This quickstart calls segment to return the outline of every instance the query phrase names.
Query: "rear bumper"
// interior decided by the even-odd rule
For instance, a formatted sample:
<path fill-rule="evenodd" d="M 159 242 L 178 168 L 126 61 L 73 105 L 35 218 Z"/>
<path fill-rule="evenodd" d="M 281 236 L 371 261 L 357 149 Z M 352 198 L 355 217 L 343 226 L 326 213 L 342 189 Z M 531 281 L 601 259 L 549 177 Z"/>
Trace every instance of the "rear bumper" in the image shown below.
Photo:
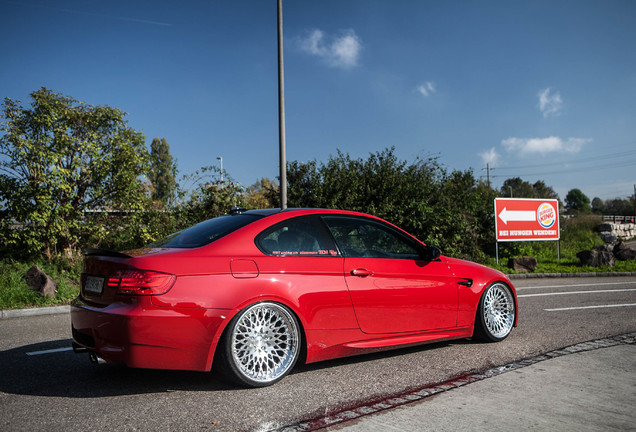
<path fill-rule="evenodd" d="M 73 338 L 75 344 L 97 354 L 108 362 L 122 362 L 130 367 L 141 368 L 210 371 L 216 345 L 227 322 L 232 318 L 234 311 L 219 309 L 185 308 L 169 308 L 153 306 L 150 301 L 132 304 L 114 303 L 105 307 L 95 307 L 78 297 L 71 303 L 71 318 Z"/>

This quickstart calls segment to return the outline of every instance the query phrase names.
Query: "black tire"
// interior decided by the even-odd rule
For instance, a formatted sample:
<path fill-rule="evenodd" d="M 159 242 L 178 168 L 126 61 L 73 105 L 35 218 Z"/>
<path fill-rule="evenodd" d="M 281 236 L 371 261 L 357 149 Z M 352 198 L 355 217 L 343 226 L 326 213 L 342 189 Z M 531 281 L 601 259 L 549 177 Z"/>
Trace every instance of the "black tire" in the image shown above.
<path fill-rule="evenodd" d="M 220 341 L 217 350 L 216 365 L 215 369 L 232 382 L 243 386 L 254 387 L 263 387 L 271 385 L 279 381 L 291 371 L 299 357 L 301 345 L 300 327 L 293 313 L 286 307 L 277 303 L 268 302 L 254 304 L 242 310 L 231 320 Z"/>
<path fill-rule="evenodd" d="M 508 336 L 514 325 L 516 314 L 516 309 L 513 295 L 510 288 L 506 285 L 497 281 L 485 289 L 480 300 L 475 321 L 474 337 L 480 340 L 488 342 L 498 342 L 504 339 Z"/>

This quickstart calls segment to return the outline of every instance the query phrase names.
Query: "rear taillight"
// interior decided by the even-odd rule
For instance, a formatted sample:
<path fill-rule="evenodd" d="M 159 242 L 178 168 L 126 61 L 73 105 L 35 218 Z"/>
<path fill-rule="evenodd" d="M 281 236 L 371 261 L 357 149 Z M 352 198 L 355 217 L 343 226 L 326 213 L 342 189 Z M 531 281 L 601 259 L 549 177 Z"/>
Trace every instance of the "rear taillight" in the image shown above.
<path fill-rule="evenodd" d="M 107 283 L 109 287 L 117 289 L 117 294 L 130 295 L 159 295 L 164 294 L 171 289 L 176 279 L 175 275 L 160 272 L 144 270 L 122 270 L 110 275 Z"/>

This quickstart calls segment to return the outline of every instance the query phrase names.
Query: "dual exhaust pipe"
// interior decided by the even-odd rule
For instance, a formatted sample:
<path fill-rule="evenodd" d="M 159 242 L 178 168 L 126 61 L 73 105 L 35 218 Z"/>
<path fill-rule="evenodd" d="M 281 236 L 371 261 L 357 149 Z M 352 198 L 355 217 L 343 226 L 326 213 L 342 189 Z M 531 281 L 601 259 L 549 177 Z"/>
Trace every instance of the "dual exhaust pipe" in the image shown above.
<path fill-rule="evenodd" d="M 73 341 L 72 345 L 73 351 L 78 354 L 87 353 L 88 353 L 89 359 L 91 363 L 96 364 L 105 364 L 106 362 L 105 360 L 96 353 L 80 345 Z"/>

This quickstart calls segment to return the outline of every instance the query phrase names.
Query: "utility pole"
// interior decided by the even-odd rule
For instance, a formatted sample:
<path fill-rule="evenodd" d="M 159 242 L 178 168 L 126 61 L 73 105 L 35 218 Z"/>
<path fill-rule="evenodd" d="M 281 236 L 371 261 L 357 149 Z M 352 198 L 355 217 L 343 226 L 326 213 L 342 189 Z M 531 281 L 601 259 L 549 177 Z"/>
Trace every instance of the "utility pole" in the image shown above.
<path fill-rule="evenodd" d="M 636 222 L 636 184 L 634 184 L 634 193 L 633 198 L 634 212 L 634 216 L 635 216 L 632 221 L 632 223 Z"/>
<path fill-rule="evenodd" d="M 283 50 L 283 23 L 282 0 L 278 0 L 277 15 L 278 13 L 278 90 L 279 112 L 279 142 L 280 198 L 281 209 L 287 209 L 287 195 L 286 172 L 286 155 L 285 132 L 284 88 L 284 73 Z"/>
<path fill-rule="evenodd" d="M 490 171 L 489 164 L 488 162 L 486 168 L 482 168 L 482 172 L 484 170 L 486 170 L 487 174 L 487 184 L 489 189 L 491 187 L 490 180 Z"/>

